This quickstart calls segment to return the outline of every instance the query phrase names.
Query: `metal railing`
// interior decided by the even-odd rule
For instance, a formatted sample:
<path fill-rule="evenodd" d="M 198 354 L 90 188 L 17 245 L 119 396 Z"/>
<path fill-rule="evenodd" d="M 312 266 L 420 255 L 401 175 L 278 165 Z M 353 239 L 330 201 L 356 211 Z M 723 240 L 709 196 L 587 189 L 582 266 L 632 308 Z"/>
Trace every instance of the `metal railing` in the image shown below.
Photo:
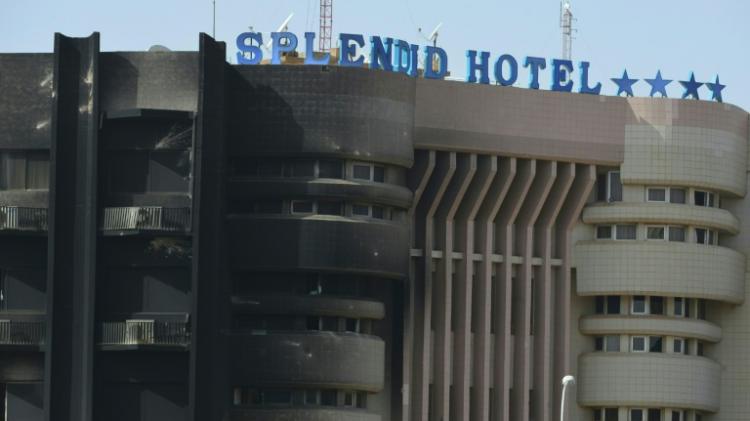
<path fill-rule="evenodd" d="M 190 230 L 191 226 L 191 208 L 185 208 L 141 207 L 109 207 L 104 209 L 102 221 L 102 229 L 109 231 L 136 230 L 145 230 L 179 232 L 185 232 Z"/>
<path fill-rule="evenodd" d="M 152 345 L 175 346 L 187 346 L 190 342 L 190 334 L 187 322 L 169 321 L 141 320 L 128 320 L 119 322 L 104 322 L 99 324 L 98 341 L 99 345 Z"/>
<path fill-rule="evenodd" d="M 26 321 L 0 320 L 0 345 L 23 346 L 28 346 L 43 345 L 45 341 L 46 331 L 46 325 L 44 321 Z"/>
<path fill-rule="evenodd" d="M 0 206 L 0 230 L 38 231 L 48 231 L 48 213 L 46 208 L 33 208 L 9 206 Z"/>

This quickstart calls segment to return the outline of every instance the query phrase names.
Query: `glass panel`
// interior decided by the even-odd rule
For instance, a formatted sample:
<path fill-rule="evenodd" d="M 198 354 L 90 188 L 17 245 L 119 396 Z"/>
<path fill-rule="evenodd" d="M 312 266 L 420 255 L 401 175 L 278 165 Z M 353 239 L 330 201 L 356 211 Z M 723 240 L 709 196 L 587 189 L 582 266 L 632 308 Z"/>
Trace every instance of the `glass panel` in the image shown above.
<path fill-rule="evenodd" d="M 357 392 L 357 408 L 364 409 L 366 408 L 367 404 L 367 393 L 365 392 Z"/>
<path fill-rule="evenodd" d="M 674 315 L 677 316 L 682 316 L 683 314 L 683 307 L 684 303 L 682 298 L 674 298 Z"/>
<path fill-rule="evenodd" d="M 282 177 L 282 170 L 283 166 L 281 162 L 277 160 L 265 160 L 258 163 L 258 175 L 268 177 Z"/>
<path fill-rule="evenodd" d="M 604 314 L 605 310 L 605 297 L 601 296 L 596 296 L 595 299 L 595 314 Z"/>
<path fill-rule="evenodd" d="M 607 225 L 603 225 L 605 226 L 597 226 L 597 239 L 611 239 L 612 237 L 612 227 Z"/>
<path fill-rule="evenodd" d="M 310 201 L 292 201 L 292 213 L 312 213 L 313 211 L 313 203 Z"/>
<path fill-rule="evenodd" d="M 706 300 L 704 299 L 699 299 L 697 302 L 697 308 L 698 306 L 697 313 L 697 318 L 702 320 L 706 320 Z"/>
<path fill-rule="evenodd" d="M 354 392 L 344 392 L 344 406 L 351 407 L 355 406 L 354 405 Z"/>
<path fill-rule="evenodd" d="M 673 352 L 676 353 L 681 354 L 683 351 L 683 343 L 682 339 L 675 338 L 673 344 Z"/>
<path fill-rule="evenodd" d="M 616 225 L 616 238 L 619 240 L 632 240 L 636 239 L 636 225 Z"/>
<path fill-rule="evenodd" d="M 635 314 L 642 314 L 646 312 L 646 300 L 645 296 L 633 296 L 632 308 L 632 312 Z"/>
<path fill-rule="evenodd" d="M 25 154 L 22 152 L 6 152 L 0 154 L 0 190 L 16 190 L 26 188 L 25 183 L 26 179 L 25 158 Z"/>
<path fill-rule="evenodd" d="M 642 352 L 646 350 L 646 338 L 644 337 L 633 337 L 632 340 L 632 350 L 638 352 Z"/>
<path fill-rule="evenodd" d="M 685 204 L 686 202 L 686 193 L 685 189 L 671 188 L 670 189 L 670 202 L 672 203 Z"/>
<path fill-rule="evenodd" d="M 655 336 L 651 336 L 649 339 L 650 346 L 649 348 L 649 352 L 660 353 L 663 351 L 662 343 L 664 338 Z"/>
<path fill-rule="evenodd" d="M 604 338 L 602 337 L 596 337 L 594 338 L 595 342 L 595 351 L 604 351 Z"/>
<path fill-rule="evenodd" d="M 317 405 L 319 402 L 320 391 L 318 390 L 305 390 L 305 403 L 308 405 Z"/>
<path fill-rule="evenodd" d="M 324 406 L 337 406 L 337 390 L 322 390 L 321 395 L 320 404 Z"/>
<path fill-rule="evenodd" d="M 659 409 L 649 409 L 648 412 L 648 421 L 661 421 L 661 410 Z"/>
<path fill-rule="evenodd" d="M 291 177 L 314 177 L 314 161 L 307 161 L 301 160 L 299 161 L 294 161 L 287 165 L 291 165 Z"/>
<path fill-rule="evenodd" d="M 630 414 L 630 421 L 644 421 L 643 416 L 643 410 L 639 409 L 631 409 Z"/>
<path fill-rule="evenodd" d="M 715 245 L 716 243 L 716 235 L 714 230 L 708 230 L 708 245 Z"/>
<path fill-rule="evenodd" d="M 36 151 L 27 153 L 26 178 L 26 189 L 36 189 L 47 190 L 49 187 L 49 153 L 46 151 Z"/>
<path fill-rule="evenodd" d="M 325 215 L 336 215 L 340 216 L 343 215 L 343 206 L 342 202 L 330 201 L 322 201 L 318 203 L 318 214 Z"/>
<path fill-rule="evenodd" d="M 347 318 L 346 321 L 346 331 L 348 332 L 352 332 L 356 333 L 359 332 L 359 320 L 357 319 L 351 318 Z"/>
<path fill-rule="evenodd" d="M 267 390 L 263 392 L 263 403 L 270 405 L 287 405 L 291 404 L 292 400 L 292 395 L 291 391 L 285 390 Z"/>
<path fill-rule="evenodd" d="M 616 408 L 606 408 L 604 409 L 605 413 L 605 417 L 604 421 L 618 421 L 618 409 Z"/>
<path fill-rule="evenodd" d="M 620 172 L 609 172 L 609 201 L 622 201 L 622 185 L 620 179 Z"/>
<path fill-rule="evenodd" d="M 648 188 L 647 191 L 647 195 L 648 201 L 652 201 L 663 202 L 666 200 L 666 189 L 664 188 Z"/>
<path fill-rule="evenodd" d="M 598 408 L 593 410 L 593 421 L 602 421 L 602 413 L 603 409 L 598 409 Z"/>
<path fill-rule="evenodd" d="M 609 352 L 619 352 L 620 350 L 620 337 L 615 335 L 609 335 L 611 336 L 606 336 L 605 341 L 606 339 L 606 351 Z"/>
<path fill-rule="evenodd" d="M 149 173 L 150 191 L 157 192 L 187 192 L 189 185 L 189 179 L 191 171 L 190 151 L 161 150 L 150 152 Z"/>
<path fill-rule="evenodd" d="M 259 214 L 281 214 L 283 211 L 283 201 L 269 201 L 267 202 L 258 202 L 255 207 L 254 211 Z"/>
<path fill-rule="evenodd" d="M 339 179 L 343 178 L 343 166 L 340 161 L 326 160 L 322 160 L 318 163 L 319 167 L 318 178 L 332 178 Z"/>
<path fill-rule="evenodd" d="M 714 207 L 715 201 L 715 194 L 713 193 L 708 193 L 708 206 L 710 207 Z"/>
<path fill-rule="evenodd" d="M 674 421 L 682 421 L 681 411 L 672 410 L 671 420 Z"/>
<path fill-rule="evenodd" d="M 376 182 L 385 182 L 385 168 L 381 166 L 374 166 L 373 171 L 373 180 Z"/>
<path fill-rule="evenodd" d="M 698 341 L 697 344 L 697 352 L 696 352 L 698 356 L 703 356 L 704 354 L 704 344 L 700 341 Z"/>
<path fill-rule="evenodd" d="M 370 168 L 372 168 L 368 165 L 359 165 L 355 164 L 354 166 L 353 164 L 353 178 L 357 179 L 366 180 L 370 181 Z"/>
<path fill-rule="evenodd" d="M 385 212 L 383 207 L 379 206 L 373 206 L 372 209 L 372 217 L 378 219 L 384 219 Z"/>
<path fill-rule="evenodd" d="M 707 202 L 707 200 L 706 196 L 707 196 L 706 192 L 702 191 L 695 191 L 694 198 L 695 205 L 700 206 L 706 206 Z"/>
<path fill-rule="evenodd" d="M 647 227 L 647 237 L 648 239 L 652 239 L 663 240 L 665 237 L 665 228 L 663 227 L 654 226 L 651 226 Z"/>
<path fill-rule="evenodd" d="M 685 228 L 683 227 L 671 226 L 669 228 L 669 241 L 680 242 L 684 242 L 685 240 Z"/>
<path fill-rule="evenodd" d="M 607 173 L 603 174 L 597 174 L 597 201 L 607 201 Z"/>
<path fill-rule="evenodd" d="M 654 315 L 663 315 L 664 313 L 664 297 L 655 296 L 651 297 L 650 308 L 650 313 Z"/>
<path fill-rule="evenodd" d="M 115 193 L 145 193 L 148 189 L 149 157 L 147 151 L 139 151 L 137 152 L 119 152 L 110 156 L 110 164 L 109 166 L 111 191 Z"/>
<path fill-rule="evenodd" d="M 620 306 L 621 300 L 620 296 L 608 296 L 607 299 L 607 314 L 619 314 L 621 313 Z"/>
<path fill-rule="evenodd" d="M 696 236 L 696 243 L 701 244 L 706 244 L 707 238 L 705 229 L 696 228 L 695 230 Z"/>
<path fill-rule="evenodd" d="M 352 213 L 353 215 L 364 216 L 369 216 L 369 206 L 365 205 L 353 204 L 352 207 Z"/>
<path fill-rule="evenodd" d="M 339 318 L 326 316 L 321 318 L 322 320 L 322 330 L 327 331 L 338 331 L 338 319 Z"/>

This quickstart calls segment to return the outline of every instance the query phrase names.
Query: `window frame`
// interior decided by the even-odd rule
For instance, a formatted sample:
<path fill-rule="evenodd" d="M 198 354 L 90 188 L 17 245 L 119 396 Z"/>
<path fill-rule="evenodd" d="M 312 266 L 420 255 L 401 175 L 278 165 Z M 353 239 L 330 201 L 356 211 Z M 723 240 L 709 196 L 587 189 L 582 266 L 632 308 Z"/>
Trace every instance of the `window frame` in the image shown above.
<path fill-rule="evenodd" d="M 650 187 L 646 187 L 646 202 L 651 203 L 669 203 L 669 189 L 670 188 L 666 187 L 648 186 Z M 651 199 L 650 194 L 651 191 L 656 191 L 658 190 L 663 190 L 664 194 L 664 199 L 662 200 L 655 200 Z"/>
<path fill-rule="evenodd" d="M 613 234 L 613 239 L 616 241 L 633 241 L 637 240 L 638 236 L 638 228 L 637 230 L 638 225 L 636 224 L 617 224 L 612 226 L 614 227 Z M 618 228 L 621 227 L 627 227 L 631 225 L 634 229 L 634 237 L 632 238 L 620 238 L 618 235 Z"/>
<path fill-rule="evenodd" d="M 648 336 L 640 335 L 633 335 L 630 339 L 630 351 L 634 353 L 649 353 L 649 341 Z M 637 338 L 643 341 L 643 349 L 636 349 L 635 342 Z"/>
<path fill-rule="evenodd" d="M 674 337 L 673 340 L 672 353 L 677 354 L 683 354 L 683 355 L 687 353 L 687 344 L 685 338 L 679 337 Z M 678 352 L 677 348 L 677 344 L 680 344 L 679 348 L 681 349 Z"/>
<path fill-rule="evenodd" d="M 317 202 L 314 200 L 295 199 L 290 201 L 290 214 L 295 215 L 312 215 L 317 213 Z M 303 212 L 295 211 L 294 207 L 296 203 L 305 203 L 308 202 L 311 204 L 311 210 L 308 212 Z"/>
<path fill-rule="evenodd" d="M 631 296 L 630 311 L 631 315 L 645 316 L 650 314 L 650 297 L 643 295 L 635 295 Z M 636 297 L 643 297 L 644 307 L 643 312 L 639 312 L 635 310 Z"/>
<path fill-rule="evenodd" d="M 668 230 L 669 232 L 669 227 L 665 225 L 646 225 L 646 240 L 653 241 L 667 241 L 669 237 Z M 661 229 L 662 233 L 661 238 L 654 238 L 650 237 L 650 229 Z"/>
<path fill-rule="evenodd" d="M 621 175 L 621 170 L 614 170 L 612 171 L 608 171 L 606 181 L 607 179 L 607 192 L 606 190 L 607 203 L 618 202 L 622 202 L 622 183 L 620 175 Z M 614 174 L 617 174 L 619 180 L 620 190 L 620 199 L 614 199 L 612 193 L 612 178 Z"/>

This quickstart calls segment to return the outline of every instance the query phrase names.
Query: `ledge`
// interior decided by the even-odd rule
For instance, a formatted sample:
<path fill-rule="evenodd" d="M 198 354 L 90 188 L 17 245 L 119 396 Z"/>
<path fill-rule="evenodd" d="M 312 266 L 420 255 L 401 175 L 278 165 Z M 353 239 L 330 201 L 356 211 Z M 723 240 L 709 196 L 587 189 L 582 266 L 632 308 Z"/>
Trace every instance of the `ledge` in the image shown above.
<path fill-rule="evenodd" d="M 591 353 L 580 355 L 579 360 L 578 402 L 581 406 L 592 407 L 660 407 L 693 409 L 703 411 L 716 412 L 719 407 L 720 382 L 721 369 L 719 364 L 703 357 L 688 356 L 672 354 L 638 353 Z"/>
<path fill-rule="evenodd" d="M 299 421 L 380 421 L 382 416 L 361 410 L 327 408 L 323 409 L 313 408 L 293 408 L 270 408 L 266 409 L 244 408 L 234 408 L 230 410 L 229 421 L 288 421 L 292 420 Z"/>
<path fill-rule="evenodd" d="M 589 224 L 620 223 L 636 222 L 643 223 L 703 226 L 720 230 L 734 235 L 739 233 L 740 225 L 739 220 L 727 210 L 722 209 L 682 204 L 660 203 L 636 203 L 619 202 L 615 203 L 600 203 L 588 206 L 583 210 L 583 222 Z"/>
<path fill-rule="evenodd" d="M 131 109 L 127 109 L 108 111 L 104 114 L 104 119 L 109 120 L 134 118 L 157 119 L 191 119 L 195 116 L 193 112 L 181 110 L 158 109 L 136 108 Z"/>
<path fill-rule="evenodd" d="M 385 307 L 381 302 L 331 296 L 304 296 L 282 295 L 261 295 L 259 296 L 250 296 L 232 297 L 232 303 L 238 313 L 273 315 L 289 315 L 332 316 L 342 317 L 361 318 L 380 320 L 385 317 Z"/>
<path fill-rule="evenodd" d="M 711 342 L 719 342 L 721 338 L 721 328 L 713 323 L 696 319 L 659 316 L 636 316 L 614 315 L 583 316 L 579 321 L 579 329 L 581 333 L 588 335 L 627 334 L 664 335 L 699 339 Z"/>

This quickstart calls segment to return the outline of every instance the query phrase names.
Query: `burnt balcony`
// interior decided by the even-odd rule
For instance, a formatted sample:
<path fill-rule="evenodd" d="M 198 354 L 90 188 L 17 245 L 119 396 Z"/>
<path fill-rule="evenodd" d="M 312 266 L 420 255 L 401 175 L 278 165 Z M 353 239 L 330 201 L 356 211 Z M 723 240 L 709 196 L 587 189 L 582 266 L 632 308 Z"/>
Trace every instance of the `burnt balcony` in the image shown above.
<path fill-rule="evenodd" d="M 0 206 L 0 231 L 11 231 L 34 232 L 45 233 L 48 229 L 48 212 L 46 208 L 38 208 L 11 206 Z"/>
<path fill-rule="evenodd" d="M 101 229 L 105 234 L 120 235 L 144 232 L 187 233 L 191 231 L 191 208 L 169 208 L 157 206 L 137 206 L 135 207 L 108 207 L 104 209 L 102 218 Z"/>
<path fill-rule="evenodd" d="M 97 326 L 97 342 L 102 350 L 132 350 L 139 349 L 162 350 L 187 350 L 190 344 L 190 327 L 187 315 L 166 316 L 162 315 L 147 315 L 141 314 L 124 320 L 100 322 Z"/>
<path fill-rule="evenodd" d="M 11 349 L 36 349 L 40 350 L 44 347 L 46 335 L 46 327 L 45 316 L 42 314 L 23 314 L 11 312 L 0 312 L 0 348 Z"/>

